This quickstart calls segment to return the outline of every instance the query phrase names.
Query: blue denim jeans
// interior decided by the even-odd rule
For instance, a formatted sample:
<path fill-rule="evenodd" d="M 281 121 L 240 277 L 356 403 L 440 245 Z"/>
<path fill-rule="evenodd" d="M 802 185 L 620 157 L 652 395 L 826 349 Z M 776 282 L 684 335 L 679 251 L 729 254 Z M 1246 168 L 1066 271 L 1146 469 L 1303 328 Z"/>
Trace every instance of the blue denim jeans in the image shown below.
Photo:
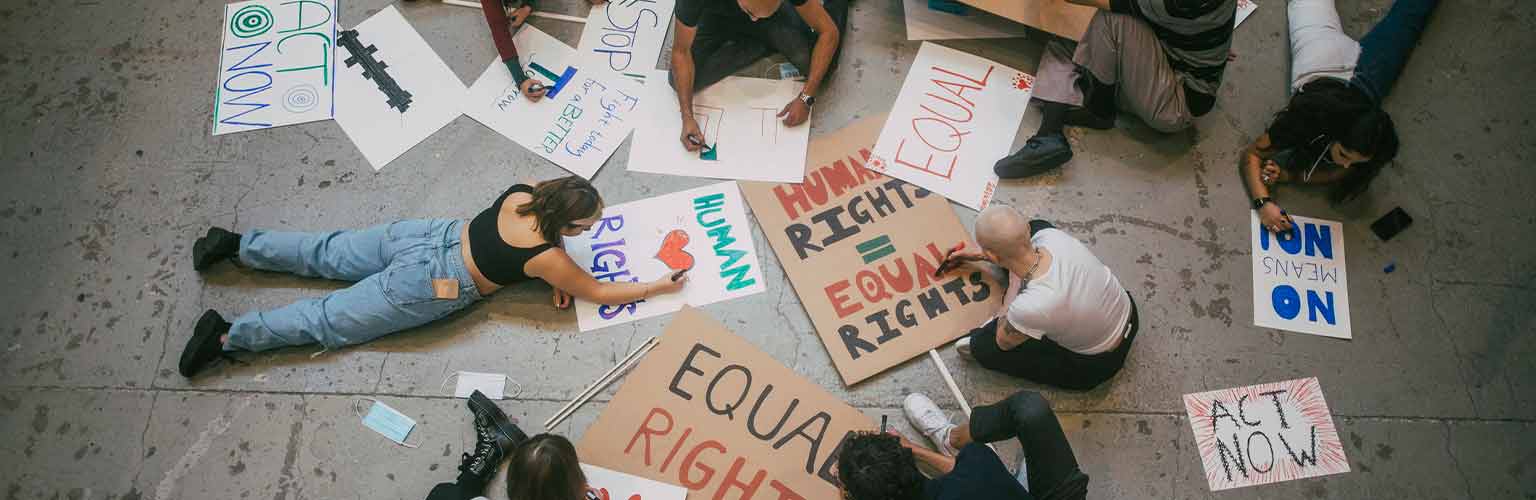
<path fill-rule="evenodd" d="M 1379 104 L 1389 93 L 1391 88 L 1400 75 L 1412 50 L 1416 45 L 1428 21 L 1430 15 L 1440 0 L 1396 0 L 1390 8 L 1386 16 L 1373 27 L 1360 41 L 1360 57 L 1355 69 L 1353 83 Z"/>
<path fill-rule="evenodd" d="M 361 230 L 312 233 L 253 230 L 242 236 L 238 261 L 249 267 L 304 276 L 356 282 L 352 286 L 272 310 L 245 314 L 233 320 L 225 350 L 256 351 L 318 343 L 329 349 L 366 342 L 387 334 L 430 323 L 482 299 L 460 254 L 462 220 L 439 219 L 435 220 L 405 220 Z M 460 295 L 455 299 L 436 299 L 433 279 L 457 279 Z"/>

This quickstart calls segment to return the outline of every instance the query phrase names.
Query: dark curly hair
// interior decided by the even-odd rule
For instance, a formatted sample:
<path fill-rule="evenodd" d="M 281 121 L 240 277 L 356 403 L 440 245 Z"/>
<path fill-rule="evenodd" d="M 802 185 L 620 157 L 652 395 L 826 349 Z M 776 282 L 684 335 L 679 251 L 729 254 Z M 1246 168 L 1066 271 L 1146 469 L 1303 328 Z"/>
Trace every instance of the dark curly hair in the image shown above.
<path fill-rule="evenodd" d="M 1392 118 L 1365 94 L 1346 83 L 1330 79 L 1320 79 L 1309 83 L 1291 97 L 1287 107 L 1277 113 L 1269 131 L 1272 135 L 1277 132 L 1298 136 L 1307 136 L 1320 133 L 1332 138 L 1346 148 L 1369 157 L 1368 161 L 1351 167 L 1345 176 L 1330 190 L 1329 197 L 1333 203 L 1346 202 L 1363 193 L 1381 170 L 1395 158 L 1399 149 L 1399 140 Z M 1303 125 L 1321 128 L 1314 130 L 1300 130 L 1295 127 Z"/>
<path fill-rule="evenodd" d="M 838 458 L 838 476 L 843 485 L 847 500 L 915 500 L 921 497 L 925 480 L 917 468 L 915 459 L 911 451 L 903 447 L 895 435 L 867 432 L 856 435 L 845 443 Z"/>
<path fill-rule="evenodd" d="M 576 175 L 540 182 L 534 187 L 531 201 L 516 208 L 516 213 L 524 216 L 533 215 L 537 222 L 537 230 L 546 242 L 557 245 L 562 241 L 561 231 L 577 220 L 588 218 L 599 214 L 604 204 L 599 193 L 587 180 Z"/>
<path fill-rule="evenodd" d="M 544 433 L 534 436 L 519 446 L 511 453 L 507 475 L 508 499 L 513 500 L 580 500 L 584 497 L 587 480 L 581 468 L 575 448 L 571 442 L 562 436 Z"/>

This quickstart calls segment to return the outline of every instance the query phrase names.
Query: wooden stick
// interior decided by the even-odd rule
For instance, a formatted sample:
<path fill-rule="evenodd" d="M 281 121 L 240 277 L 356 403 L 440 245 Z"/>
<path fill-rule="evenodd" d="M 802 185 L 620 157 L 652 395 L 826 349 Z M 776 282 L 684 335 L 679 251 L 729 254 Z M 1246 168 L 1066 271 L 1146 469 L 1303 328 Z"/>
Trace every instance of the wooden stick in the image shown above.
<path fill-rule="evenodd" d="M 610 384 L 620 374 L 636 363 L 640 357 L 659 344 L 659 340 L 653 336 L 630 352 L 626 357 L 602 376 L 584 389 L 578 396 L 545 422 L 544 429 L 549 430 L 566 418 L 603 388 Z"/>
<path fill-rule="evenodd" d="M 936 350 L 932 349 L 927 352 L 931 359 L 938 369 L 944 381 L 954 396 L 959 402 L 965 414 L 969 417 L 971 414 L 971 409 L 967 402 L 940 356 Z"/>
<path fill-rule="evenodd" d="M 529 14 L 533 16 L 578 23 L 586 23 L 587 19 L 583 17 L 540 11 L 534 11 Z M 441 0 L 443 4 L 474 8 L 481 8 L 481 3 L 463 0 Z"/>

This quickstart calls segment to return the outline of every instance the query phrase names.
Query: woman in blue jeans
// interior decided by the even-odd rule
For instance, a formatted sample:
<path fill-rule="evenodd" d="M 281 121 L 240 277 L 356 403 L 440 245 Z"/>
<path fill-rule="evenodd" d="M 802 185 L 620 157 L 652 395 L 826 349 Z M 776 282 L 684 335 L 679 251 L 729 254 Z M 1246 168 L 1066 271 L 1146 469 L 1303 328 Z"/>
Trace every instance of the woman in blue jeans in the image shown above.
<path fill-rule="evenodd" d="M 1349 201 L 1363 192 L 1384 166 L 1396 156 L 1399 143 L 1391 118 L 1381 107 L 1439 0 L 1396 0 L 1384 18 L 1358 42 L 1343 33 L 1334 0 L 1290 0 L 1288 11 L 1292 62 L 1290 99 L 1265 132 L 1247 148 L 1240 170 L 1254 209 L 1258 210 L 1261 224 L 1272 232 L 1289 232 L 1292 223 L 1272 197 L 1271 187 L 1277 183 L 1332 184 L 1330 197 L 1333 202 Z"/>
<path fill-rule="evenodd" d="M 316 343 L 328 350 L 360 343 L 437 320 L 474 303 L 507 285 L 539 278 L 553 286 L 555 307 L 568 308 L 573 297 L 601 304 L 625 304 L 680 290 L 688 280 L 681 273 L 650 282 L 601 282 L 586 272 L 560 247 L 562 236 L 578 236 L 600 222 L 603 203 L 596 189 L 584 179 L 572 176 L 529 185 L 515 184 L 473 219 L 405 220 L 361 230 L 310 233 L 257 230 L 241 235 L 215 226 L 193 244 L 194 268 L 201 271 L 221 260 L 234 258 L 245 267 L 356 282 L 350 287 L 268 311 L 249 312 L 229 322 L 211 308 L 202 315 L 182 353 L 178 369 L 188 378 L 230 351 L 258 351 Z"/>

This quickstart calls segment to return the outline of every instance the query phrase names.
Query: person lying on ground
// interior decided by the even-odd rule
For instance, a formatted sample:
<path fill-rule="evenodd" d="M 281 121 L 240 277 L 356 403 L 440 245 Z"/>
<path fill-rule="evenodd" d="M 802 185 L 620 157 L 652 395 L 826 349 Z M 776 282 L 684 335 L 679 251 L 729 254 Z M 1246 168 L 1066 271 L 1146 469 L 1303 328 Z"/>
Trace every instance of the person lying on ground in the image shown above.
<path fill-rule="evenodd" d="M 974 408 L 968 423 L 956 426 L 926 395 L 909 393 L 902 407 L 911 424 L 931 439 L 938 452 L 915 444 L 900 435 L 868 433 L 857 435 L 844 444 L 838 458 L 838 475 L 845 500 L 1080 500 L 1086 497 L 1088 478 L 1080 469 L 1072 449 L 1047 401 L 1036 392 L 1021 391 L 998 403 Z M 1010 474 L 998 455 L 985 444 L 1017 438 L 1023 451 L 1017 474 Z M 924 479 L 916 465 L 919 461 L 940 474 L 932 479 Z"/>
<path fill-rule="evenodd" d="M 193 244 L 193 267 L 200 272 L 220 261 L 234 259 L 244 267 L 355 282 L 346 288 L 272 310 L 248 312 L 228 322 L 217 312 L 209 308 L 196 323 L 178 364 L 182 375 L 190 377 L 231 351 L 253 352 L 316 343 L 331 351 L 432 322 L 473 304 L 506 286 L 539 278 L 554 287 L 554 305 L 569 308 L 573 297 L 606 305 L 626 304 L 682 289 L 688 279 L 683 272 L 649 282 L 599 281 L 574 262 L 561 246 L 562 237 L 576 237 L 600 224 L 604 204 L 597 190 L 583 178 L 572 176 L 529 185 L 517 184 L 505 191 L 494 203 L 471 220 L 453 219 L 404 220 L 360 230 L 312 233 L 254 230 L 242 235 L 214 226 Z"/>
<path fill-rule="evenodd" d="M 994 203 L 976 218 L 974 233 L 981 250 L 957 251 L 947 257 L 944 266 L 971 266 L 987 271 L 999 283 L 1008 283 L 1002 308 L 994 319 L 971 332 L 956 345 L 963 356 L 976 359 L 983 367 L 1041 383 L 1074 390 L 1088 390 L 1108 380 L 1122 368 L 1140 326 L 1135 302 L 1113 273 L 1084 244 L 1045 221 L 1029 221 L 1014 208 Z"/>
<path fill-rule="evenodd" d="M 1330 200 L 1338 204 L 1359 196 L 1398 152 L 1399 140 L 1392 119 L 1381 107 L 1424 29 L 1439 0 L 1397 0 L 1384 18 L 1358 42 L 1343 33 L 1334 0 L 1293 0 L 1287 5 L 1291 50 L 1291 98 L 1262 135 L 1246 148 L 1239 170 L 1254 209 L 1259 211 L 1261 226 L 1272 232 L 1290 232 L 1293 223 L 1273 197 L 1273 186 L 1286 183 L 1331 185 Z"/>

